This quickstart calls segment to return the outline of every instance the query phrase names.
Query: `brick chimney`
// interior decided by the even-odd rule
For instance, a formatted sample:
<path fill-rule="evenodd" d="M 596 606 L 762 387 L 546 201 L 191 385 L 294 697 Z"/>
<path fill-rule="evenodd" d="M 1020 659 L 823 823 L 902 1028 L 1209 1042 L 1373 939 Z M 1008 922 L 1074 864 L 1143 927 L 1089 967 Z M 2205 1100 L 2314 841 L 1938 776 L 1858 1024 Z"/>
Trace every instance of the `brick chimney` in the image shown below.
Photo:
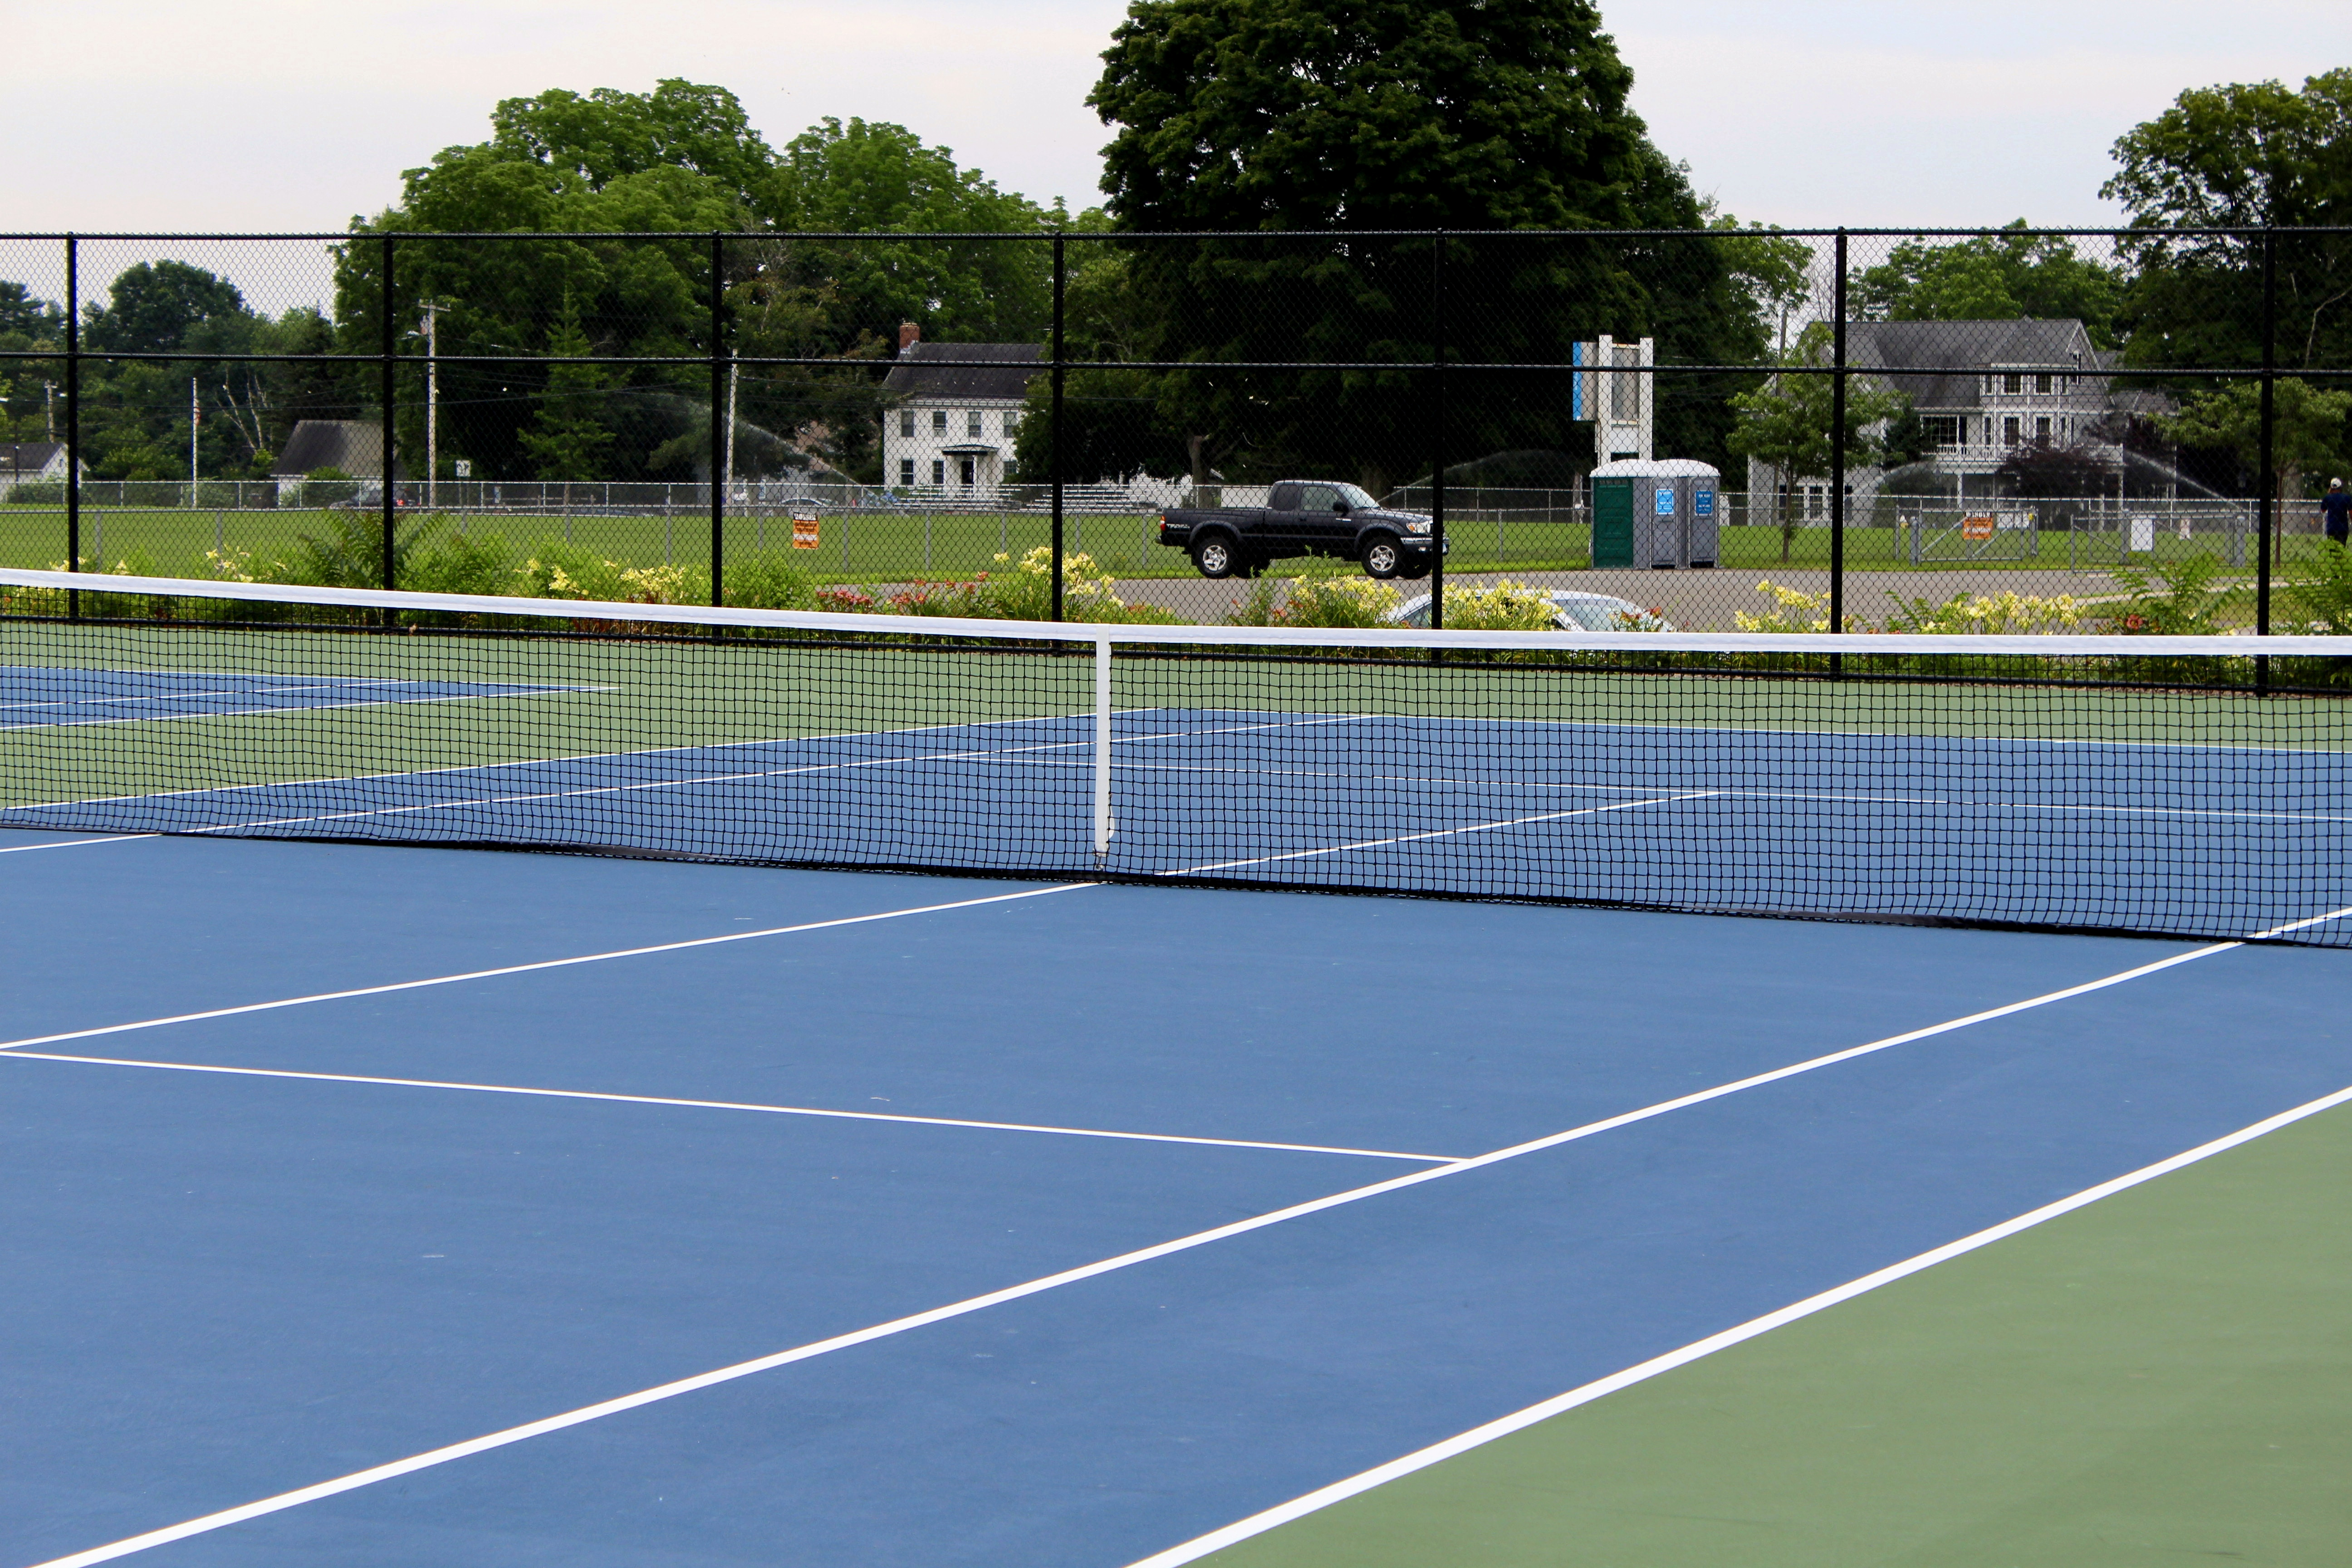
<path fill-rule="evenodd" d="M 920 335 L 919 326 L 912 321 L 902 321 L 898 335 L 898 343 L 899 353 L 903 354 L 908 348 L 919 341 Z"/>

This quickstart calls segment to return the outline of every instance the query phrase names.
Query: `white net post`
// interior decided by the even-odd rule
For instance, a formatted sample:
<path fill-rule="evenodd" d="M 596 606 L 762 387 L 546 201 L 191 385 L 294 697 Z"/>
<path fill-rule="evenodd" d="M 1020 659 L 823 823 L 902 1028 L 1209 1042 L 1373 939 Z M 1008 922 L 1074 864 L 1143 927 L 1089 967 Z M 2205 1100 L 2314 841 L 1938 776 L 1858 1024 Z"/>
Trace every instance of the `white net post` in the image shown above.
<path fill-rule="evenodd" d="M 1107 857 L 1114 829 L 1110 796 L 1111 752 L 1111 641 L 1108 636 L 1097 637 L 1095 647 L 1094 821 L 1093 848 L 1097 862 Z"/>

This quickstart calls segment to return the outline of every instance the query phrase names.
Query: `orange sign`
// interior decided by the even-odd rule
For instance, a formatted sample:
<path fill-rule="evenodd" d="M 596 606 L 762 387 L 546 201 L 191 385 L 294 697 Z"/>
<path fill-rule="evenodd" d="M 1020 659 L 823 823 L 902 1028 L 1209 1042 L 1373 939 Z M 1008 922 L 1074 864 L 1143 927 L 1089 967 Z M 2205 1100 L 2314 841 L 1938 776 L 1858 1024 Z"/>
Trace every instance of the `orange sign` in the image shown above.
<path fill-rule="evenodd" d="M 794 549 L 817 549 L 820 543 L 820 532 L 818 518 L 814 513 L 795 513 L 793 517 L 792 542 Z"/>
<path fill-rule="evenodd" d="M 1970 541 L 1983 541 L 1991 539 L 1995 533 L 1996 519 L 1991 514 L 1964 516 L 1962 522 L 1962 537 Z"/>

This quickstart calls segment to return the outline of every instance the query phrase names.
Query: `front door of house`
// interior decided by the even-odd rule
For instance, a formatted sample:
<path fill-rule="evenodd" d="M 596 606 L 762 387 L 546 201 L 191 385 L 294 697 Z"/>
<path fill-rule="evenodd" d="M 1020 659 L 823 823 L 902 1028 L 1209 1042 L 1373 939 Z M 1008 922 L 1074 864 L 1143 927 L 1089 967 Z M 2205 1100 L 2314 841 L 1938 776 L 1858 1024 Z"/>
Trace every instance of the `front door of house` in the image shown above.
<path fill-rule="evenodd" d="M 974 486 L 976 479 L 976 458 L 969 456 L 959 458 L 961 485 L 968 489 Z"/>

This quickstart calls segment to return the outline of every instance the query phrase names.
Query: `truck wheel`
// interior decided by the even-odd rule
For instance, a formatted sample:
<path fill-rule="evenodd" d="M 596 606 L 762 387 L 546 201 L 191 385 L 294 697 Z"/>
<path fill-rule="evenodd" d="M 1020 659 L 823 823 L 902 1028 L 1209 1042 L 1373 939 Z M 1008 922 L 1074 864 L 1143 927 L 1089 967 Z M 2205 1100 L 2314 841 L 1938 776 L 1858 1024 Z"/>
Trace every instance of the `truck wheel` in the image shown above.
<path fill-rule="evenodd" d="M 1240 556 L 1231 541 L 1221 535 L 1212 535 L 1196 542 L 1192 550 L 1192 556 L 1197 569 L 1204 578 L 1220 579 L 1234 576 L 1243 564 Z"/>
<path fill-rule="evenodd" d="M 1372 578 L 1385 580 L 1396 578 L 1402 569 L 1402 548 L 1392 537 L 1376 536 L 1363 546 L 1361 557 L 1367 574 Z"/>

